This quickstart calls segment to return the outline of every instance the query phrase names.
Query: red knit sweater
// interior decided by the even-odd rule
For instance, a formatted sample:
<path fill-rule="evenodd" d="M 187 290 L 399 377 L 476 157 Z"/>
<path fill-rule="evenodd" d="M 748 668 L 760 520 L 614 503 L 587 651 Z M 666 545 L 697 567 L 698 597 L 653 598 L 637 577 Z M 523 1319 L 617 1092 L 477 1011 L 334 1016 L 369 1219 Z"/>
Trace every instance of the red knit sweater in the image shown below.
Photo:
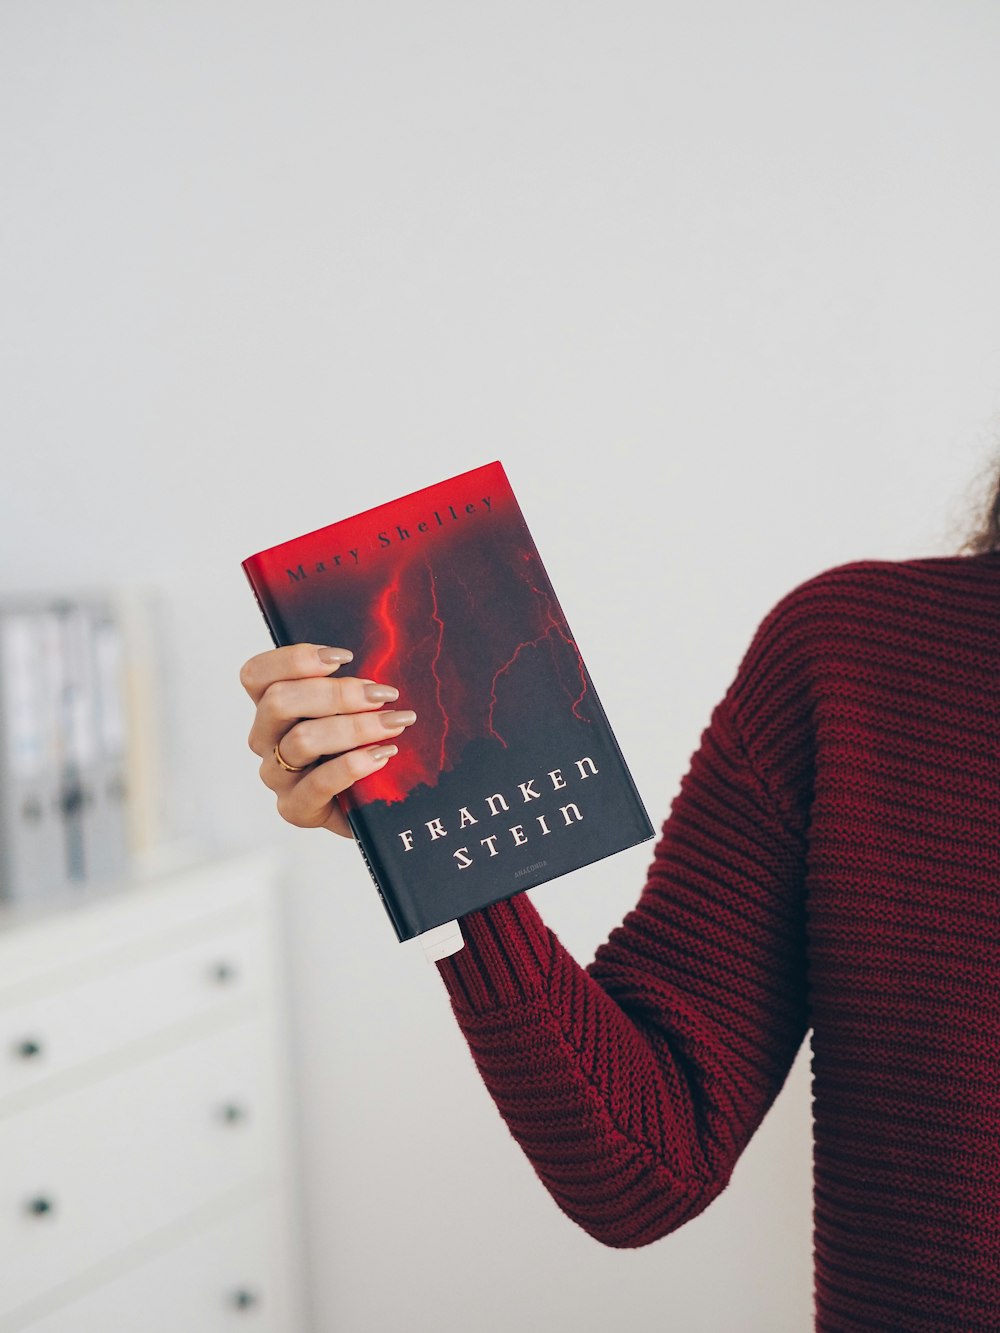
<path fill-rule="evenodd" d="M 567 953 L 525 893 L 463 918 L 466 949 L 437 964 L 477 1067 L 508 1126 L 561 1210 L 606 1246 L 635 1247 L 657 1241 L 699 1214 L 727 1185 L 737 1160 L 772 1104 L 808 1031 L 812 1036 L 815 1328 L 823 1333 L 983 1333 L 1000 1330 L 1000 552 L 983 555 L 854 562 L 823 571 L 788 592 L 762 620 L 726 694 L 715 707 L 664 823 L 639 900 L 584 969 Z"/>

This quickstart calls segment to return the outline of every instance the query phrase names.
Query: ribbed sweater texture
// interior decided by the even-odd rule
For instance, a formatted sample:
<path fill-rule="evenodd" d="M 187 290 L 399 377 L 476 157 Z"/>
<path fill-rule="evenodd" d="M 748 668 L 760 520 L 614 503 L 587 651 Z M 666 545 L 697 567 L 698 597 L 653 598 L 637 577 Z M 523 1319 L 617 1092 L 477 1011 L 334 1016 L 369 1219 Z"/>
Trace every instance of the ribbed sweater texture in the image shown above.
<path fill-rule="evenodd" d="M 559 1208 L 603 1245 L 627 1248 L 656 1243 L 702 1212 L 726 1188 L 737 1160 L 773 1103 L 808 1033 L 812 1077 L 814 1326 L 818 1333 L 996 1333 L 1000 1328 L 1000 553 L 852 562 L 824 570 L 788 591 L 761 621 L 724 696 L 715 706 L 664 820 L 638 900 L 584 968 L 563 947 L 525 892 L 462 918 L 466 947 L 437 965 L 475 1064 L 507 1126 Z"/>

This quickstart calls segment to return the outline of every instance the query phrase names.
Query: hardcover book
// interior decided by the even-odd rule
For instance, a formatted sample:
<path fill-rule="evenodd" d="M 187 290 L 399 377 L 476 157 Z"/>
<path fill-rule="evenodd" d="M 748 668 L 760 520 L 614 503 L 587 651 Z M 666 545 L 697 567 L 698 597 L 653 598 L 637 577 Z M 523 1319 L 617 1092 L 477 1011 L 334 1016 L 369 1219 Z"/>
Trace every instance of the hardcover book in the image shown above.
<path fill-rule="evenodd" d="M 339 672 L 397 686 L 400 698 L 391 706 L 416 710 L 417 722 L 394 740 L 400 750 L 384 767 L 357 781 L 338 797 L 399 941 L 407 940 L 461 916 L 650 839 L 655 833 L 502 465 L 495 461 L 257 553 L 241 563 L 276 646 L 305 642 L 351 648 L 355 658 Z"/>

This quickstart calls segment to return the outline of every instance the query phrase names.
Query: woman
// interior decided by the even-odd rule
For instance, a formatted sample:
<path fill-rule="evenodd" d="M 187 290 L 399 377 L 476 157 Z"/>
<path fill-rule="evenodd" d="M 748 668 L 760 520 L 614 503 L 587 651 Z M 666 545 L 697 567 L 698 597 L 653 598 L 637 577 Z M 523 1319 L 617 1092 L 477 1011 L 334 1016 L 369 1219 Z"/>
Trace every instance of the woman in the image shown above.
<path fill-rule="evenodd" d="M 770 1108 L 810 1028 L 813 1070 L 815 1327 L 825 1333 L 877 1328 L 912 1333 L 1000 1329 L 1000 494 L 997 481 L 978 533 L 954 556 L 852 562 L 823 571 L 788 592 L 765 617 L 705 729 L 662 828 L 639 900 L 584 969 L 565 950 L 524 893 L 463 918 L 466 948 L 437 964 L 473 1057 L 506 1123 L 561 1209 L 606 1246 L 638 1247 L 662 1238 L 698 1214 L 724 1189 L 741 1153 Z M 262 653 L 246 662 L 240 676 L 257 709 L 249 740 L 286 821 L 352 836 L 334 795 L 393 758 L 396 740 L 416 721 L 391 684 L 332 674 L 351 660 L 348 649 L 300 644 Z"/>

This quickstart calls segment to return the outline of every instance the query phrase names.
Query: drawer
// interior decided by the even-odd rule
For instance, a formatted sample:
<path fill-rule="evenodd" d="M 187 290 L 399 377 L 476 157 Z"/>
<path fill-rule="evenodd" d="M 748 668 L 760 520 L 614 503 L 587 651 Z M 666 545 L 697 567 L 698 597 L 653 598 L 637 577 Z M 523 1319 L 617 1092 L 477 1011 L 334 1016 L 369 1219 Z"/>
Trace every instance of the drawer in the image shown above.
<path fill-rule="evenodd" d="M 3 1098 L 43 1084 L 48 1078 L 81 1069 L 91 1062 L 173 1026 L 231 1006 L 234 1000 L 264 990 L 268 978 L 267 927 L 259 922 L 146 958 L 62 990 L 0 1010 L 0 1117 L 4 1114 Z"/>
<path fill-rule="evenodd" d="M 273 911 L 279 879 L 279 858 L 263 847 L 246 855 L 214 857 L 187 868 L 135 878 L 113 890 L 90 890 L 80 885 L 69 894 L 30 905 L 0 902 L 0 1006 L 18 998 L 18 992 L 59 988 L 59 978 L 92 968 L 91 976 L 116 966 L 116 956 L 145 951 L 150 942 L 171 938 L 191 940 L 220 932 Z"/>
<path fill-rule="evenodd" d="M 25 1333 L 173 1333 L 237 1333 L 244 1329 L 258 1333 L 302 1333 L 292 1314 L 298 1304 L 280 1246 L 276 1246 L 279 1219 L 267 1197 L 206 1230 L 200 1231 L 180 1244 L 141 1263 L 124 1275 L 59 1311 L 25 1326 Z"/>
<path fill-rule="evenodd" d="M 235 1026 L 9 1117 L 0 1126 L 0 1311 L 12 1311 L 41 1293 L 107 1259 L 244 1182 L 274 1174 L 277 1161 L 275 1086 L 270 1027 L 252 1020 Z"/>

